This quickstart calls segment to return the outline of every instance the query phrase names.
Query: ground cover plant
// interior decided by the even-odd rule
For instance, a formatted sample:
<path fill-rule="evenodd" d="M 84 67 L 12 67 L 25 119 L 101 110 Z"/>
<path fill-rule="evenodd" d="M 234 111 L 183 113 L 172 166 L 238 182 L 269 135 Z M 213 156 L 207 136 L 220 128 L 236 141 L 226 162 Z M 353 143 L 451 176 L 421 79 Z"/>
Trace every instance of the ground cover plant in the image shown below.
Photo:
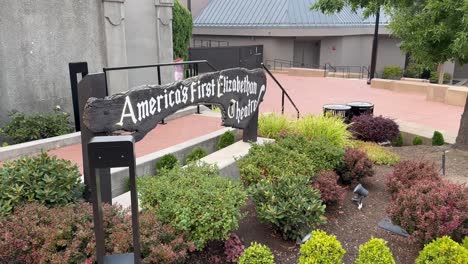
<path fill-rule="evenodd" d="M 399 126 L 391 119 L 380 116 L 375 117 L 371 115 L 360 115 L 352 118 L 352 122 L 349 128 L 355 138 L 359 140 L 365 141 L 369 141 L 378 143 L 387 142 L 391 142 L 398 138 L 399 132 Z"/>
<path fill-rule="evenodd" d="M 342 259 L 346 252 L 342 247 L 340 242 L 336 238 L 334 235 L 327 235 L 324 231 L 316 230 L 311 233 L 311 238 L 305 243 L 300 247 L 300 251 L 299 264 L 319 263 L 322 264 L 337 264 L 344 263 Z"/>
<path fill-rule="evenodd" d="M 346 189 L 338 184 L 339 176 L 333 171 L 322 171 L 316 176 L 312 185 L 315 189 L 319 190 L 322 202 L 328 206 L 339 205 L 343 202 L 346 194 Z"/>
<path fill-rule="evenodd" d="M 275 180 L 280 177 L 290 177 L 299 175 L 303 175 L 311 177 L 315 174 L 315 168 L 307 156 L 296 151 L 285 148 L 278 144 L 273 142 L 260 145 L 255 144 L 251 146 L 248 155 L 237 161 L 239 168 L 242 182 L 247 185 L 255 184 L 262 179 Z"/>
<path fill-rule="evenodd" d="M 208 153 L 204 150 L 202 148 L 196 147 L 192 152 L 188 154 L 185 160 L 185 162 L 186 164 L 197 161 L 204 157 L 208 155 Z"/>
<path fill-rule="evenodd" d="M 17 112 L 10 114 L 10 121 L 0 130 L 0 134 L 5 134 L 9 140 L 15 143 L 20 143 L 62 135 L 73 132 L 69 121 L 69 114 L 63 112 L 62 113 L 58 107 L 53 113 L 46 113 L 27 115 L 23 113 Z"/>
<path fill-rule="evenodd" d="M 377 165 L 389 165 L 389 166 L 397 164 L 400 160 L 400 157 L 396 154 L 381 146 L 373 142 L 354 141 L 354 148 L 358 149 L 366 153 L 371 161 Z"/>
<path fill-rule="evenodd" d="M 198 250 L 203 249 L 207 242 L 213 240 L 225 240 L 233 230 L 238 227 L 238 222 L 241 217 L 240 209 L 245 203 L 247 195 L 239 183 L 220 177 L 216 167 L 204 164 L 198 165 L 192 163 L 182 168 L 178 166 L 171 170 L 163 170 L 157 177 L 142 177 L 138 179 L 138 190 L 142 208 L 153 213 L 164 223 L 170 223 L 177 231 L 187 233 L 187 239 L 193 242 Z"/>
<path fill-rule="evenodd" d="M 236 234 L 232 233 L 226 241 L 225 240 L 224 247 L 224 253 L 226 257 L 226 261 L 229 263 L 238 263 L 239 259 L 240 256 L 244 253 L 245 249 L 244 245 L 240 239 Z"/>
<path fill-rule="evenodd" d="M 355 263 L 358 264 L 396 264 L 392 254 L 390 250 L 387 246 L 387 242 L 385 240 L 377 238 L 373 238 L 367 242 L 359 247 L 359 255 Z"/>
<path fill-rule="evenodd" d="M 305 137 L 310 140 L 319 140 L 328 141 L 332 145 L 337 147 L 344 148 L 350 146 L 351 133 L 348 130 L 348 125 L 344 123 L 340 117 L 330 115 L 318 116 L 309 115 L 297 120 L 293 127 L 293 131 L 297 134 Z"/>
<path fill-rule="evenodd" d="M 274 264 L 274 257 L 271 251 L 267 246 L 254 242 L 245 250 L 245 251 L 243 255 L 239 258 L 239 264 Z"/>
<path fill-rule="evenodd" d="M 402 147 L 403 145 L 403 137 L 401 133 L 399 133 L 398 137 L 392 142 L 392 146 L 397 147 Z"/>
<path fill-rule="evenodd" d="M 29 203 L 22 206 L 17 207 L 12 215 L 0 220 L 0 254 L 2 263 L 46 263 L 59 264 L 77 263 L 95 263 L 95 238 L 93 228 L 93 216 L 92 205 L 87 203 L 70 204 L 53 208 L 49 208 L 36 203 Z M 194 250 L 194 244 L 185 241 L 185 237 L 177 232 L 169 225 L 161 224 L 151 212 L 143 212 L 140 216 L 140 236 L 142 259 L 142 263 L 181 263 L 186 257 L 189 252 Z M 110 254 L 125 253 L 132 251 L 131 215 L 120 207 L 103 204 L 106 252 Z"/>
<path fill-rule="evenodd" d="M 345 184 L 349 184 L 355 181 L 359 181 L 366 177 L 370 177 L 374 175 L 374 171 L 372 161 L 368 157 L 366 153 L 360 150 L 351 148 L 346 150 L 342 164 L 337 168 L 337 172 L 340 177 L 341 182 Z"/>
<path fill-rule="evenodd" d="M 434 131 L 434 133 L 432 139 L 432 145 L 437 146 L 439 146 L 444 145 L 445 141 L 442 133 L 438 131 Z"/>
<path fill-rule="evenodd" d="M 179 162 L 177 158 L 172 154 L 167 154 L 162 157 L 156 162 L 156 172 L 158 172 L 163 169 L 170 170 L 172 169 L 179 164 Z"/>
<path fill-rule="evenodd" d="M 388 79 L 399 80 L 403 75 L 403 68 L 402 70 L 399 66 L 391 65 L 389 66 L 385 66 L 383 72 L 383 76 L 382 74 L 383 79 Z"/>
<path fill-rule="evenodd" d="M 419 181 L 424 180 L 437 182 L 442 180 L 435 167 L 434 163 L 423 161 L 412 161 L 403 161 L 394 166 L 392 173 L 388 175 L 386 185 L 388 190 L 392 196 L 394 198 L 397 193 L 401 191 L 404 191 L 414 185 Z"/>
<path fill-rule="evenodd" d="M 9 161 L 5 162 L 0 169 L 0 216 L 9 214 L 15 207 L 27 202 L 36 201 L 47 206 L 51 206 L 70 203 L 82 197 L 83 187 L 80 180 L 80 174 L 78 168 L 68 160 L 58 159 L 54 156 L 50 156 L 44 152 L 36 156 L 30 157 L 23 157 L 17 160 Z"/>
<path fill-rule="evenodd" d="M 449 263 L 453 263 L 468 264 L 468 250 L 454 241 L 448 236 L 443 237 L 439 238 L 426 245 L 417 258 L 415 264 L 425 264 L 432 263 L 436 264 Z"/>
<path fill-rule="evenodd" d="M 273 113 L 271 114 L 265 114 L 260 116 L 258 122 L 258 135 L 261 137 L 276 139 L 279 139 L 283 135 L 290 133 L 292 130 L 292 124 L 293 120 L 283 115 Z"/>
<path fill-rule="evenodd" d="M 230 131 L 226 131 L 226 132 L 222 134 L 218 141 L 217 145 L 217 149 L 219 150 L 224 148 L 235 143 L 235 137 L 234 133 Z"/>
<path fill-rule="evenodd" d="M 296 176 L 294 177 L 281 177 L 274 181 L 263 179 L 249 188 L 249 193 L 251 194 L 257 209 L 257 215 L 265 222 L 271 223 L 274 228 L 282 235 L 284 239 L 299 240 L 310 230 L 315 227 L 326 222 L 324 216 L 325 207 L 320 200 L 320 192 L 309 185 L 309 176 Z"/>

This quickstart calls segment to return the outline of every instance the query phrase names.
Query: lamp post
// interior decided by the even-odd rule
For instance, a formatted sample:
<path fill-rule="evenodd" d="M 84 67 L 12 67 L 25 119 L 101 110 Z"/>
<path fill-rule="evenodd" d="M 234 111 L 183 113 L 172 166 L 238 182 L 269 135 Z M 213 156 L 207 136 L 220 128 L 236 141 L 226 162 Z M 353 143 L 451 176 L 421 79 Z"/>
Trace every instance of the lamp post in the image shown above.
<path fill-rule="evenodd" d="M 379 22 L 380 18 L 380 6 L 378 6 L 376 13 L 375 29 L 374 34 L 372 51 L 371 64 L 370 74 L 367 84 L 371 84 L 372 79 L 373 79 L 375 74 L 377 57 L 378 45 Z"/>

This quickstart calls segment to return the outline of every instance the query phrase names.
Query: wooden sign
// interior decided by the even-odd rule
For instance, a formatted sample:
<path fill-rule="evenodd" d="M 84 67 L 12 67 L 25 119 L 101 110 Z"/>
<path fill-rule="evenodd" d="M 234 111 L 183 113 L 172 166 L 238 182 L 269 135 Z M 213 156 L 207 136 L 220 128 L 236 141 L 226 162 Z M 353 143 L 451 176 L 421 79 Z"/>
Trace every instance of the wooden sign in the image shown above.
<path fill-rule="evenodd" d="M 102 98 L 89 98 L 84 108 L 83 122 L 89 130 L 95 133 L 115 133 L 120 130 L 132 133 L 137 141 L 141 139 L 161 121 L 168 116 L 185 107 L 198 104 L 214 104 L 220 107 L 222 114 L 222 122 L 224 126 L 245 129 L 257 112 L 266 92 L 266 77 L 264 71 L 260 69 L 252 70 L 238 68 L 204 74 L 184 80 L 161 86 L 153 85 L 141 86 L 126 92 Z"/>

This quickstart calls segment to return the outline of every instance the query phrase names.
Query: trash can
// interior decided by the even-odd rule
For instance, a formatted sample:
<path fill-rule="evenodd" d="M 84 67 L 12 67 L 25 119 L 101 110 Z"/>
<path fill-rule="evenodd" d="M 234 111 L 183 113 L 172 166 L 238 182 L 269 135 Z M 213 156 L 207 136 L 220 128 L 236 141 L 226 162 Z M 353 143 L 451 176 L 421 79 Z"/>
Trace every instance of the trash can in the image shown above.
<path fill-rule="evenodd" d="M 328 105 L 324 105 L 323 108 L 324 114 L 330 113 L 335 116 L 339 116 L 343 118 L 345 122 L 349 122 L 350 120 L 351 111 L 351 107 L 347 105 L 341 104 L 326 104 Z"/>
<path fill-rule="evenodd" d="M 373 115 L 374 109 L 374 104 L 367 102 L 358 101 L 354 101 L 347 104 L 347 105 L 351 107 L 350 120 L 355 116 L 359 116 L 365 114 Z"/>

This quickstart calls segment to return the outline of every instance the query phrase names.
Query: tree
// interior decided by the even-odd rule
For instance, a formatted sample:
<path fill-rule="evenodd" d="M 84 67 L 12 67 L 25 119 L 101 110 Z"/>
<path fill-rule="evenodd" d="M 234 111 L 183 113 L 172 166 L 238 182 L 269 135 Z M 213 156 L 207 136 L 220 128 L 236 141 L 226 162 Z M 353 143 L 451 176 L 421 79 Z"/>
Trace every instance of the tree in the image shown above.
<path fill-rule="evenodd" d="M 188 60 L 188 53 L 190 42 L 192 36 L 193 24 L 192 16 L 190 12 L 185 8 L 176 0 L 174 5 L 173 12 L 173 48 L 174 58 L 183 58 L 184 60 Z"/>
<path fill-rule="evenodd" d="M 439 84 L 443 79 L 443 70 L 441 66 L 444 62 L 457 60 L 461 64 L 468 63 L 468 0 L 420 0 L 415 2 L 407 8 L 395 8 L 391 10 L 391 22 L 389 27 L 393 34 L 402 40 L 401 49 L 411 53 L 412 58 L 421 63 L 428 65 L 439 64 Z M 456 142 L 456 147 L 463 149 L 468 150 L 468 99 L 461 120 L 460 128 Z"/>

